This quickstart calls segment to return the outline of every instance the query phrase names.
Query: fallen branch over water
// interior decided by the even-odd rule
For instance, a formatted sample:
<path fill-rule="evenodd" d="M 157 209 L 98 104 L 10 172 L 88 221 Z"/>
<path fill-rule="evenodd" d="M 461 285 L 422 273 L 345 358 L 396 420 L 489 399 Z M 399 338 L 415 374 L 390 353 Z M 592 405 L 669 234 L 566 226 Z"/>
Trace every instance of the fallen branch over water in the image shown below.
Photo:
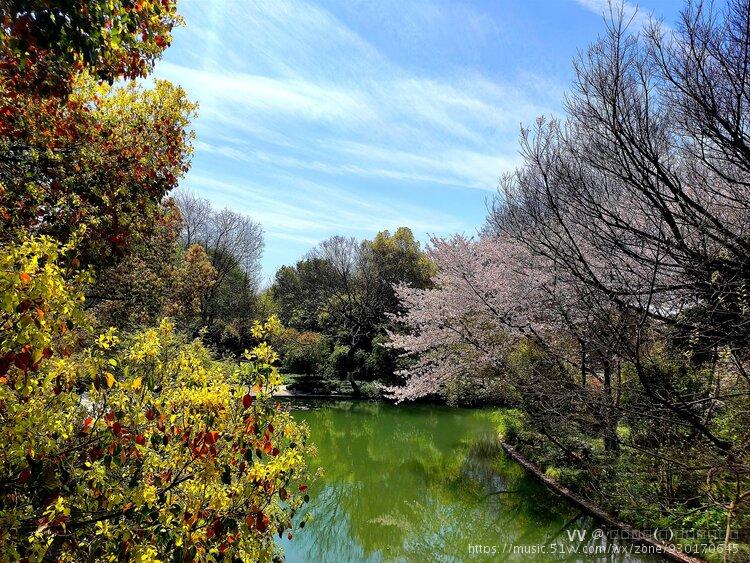
<path fill-rule="evenodd" d="M 615 518 L 601 509 L 585 500 L 547 475 L 537 466 L 522 455 L 512 446 L 500 440 L 500 445 L 509 456 L 550 489 L 579 507 L 588 514 L 594 517 L 610 528 L 617 529 L 625 532 L 632 541 L 657 548 L 660 553 L 671 560 L 683 563 L 702 563 L 703 560 L 681 552 L 660 541 L 648 536 L 641 531 Z"/>

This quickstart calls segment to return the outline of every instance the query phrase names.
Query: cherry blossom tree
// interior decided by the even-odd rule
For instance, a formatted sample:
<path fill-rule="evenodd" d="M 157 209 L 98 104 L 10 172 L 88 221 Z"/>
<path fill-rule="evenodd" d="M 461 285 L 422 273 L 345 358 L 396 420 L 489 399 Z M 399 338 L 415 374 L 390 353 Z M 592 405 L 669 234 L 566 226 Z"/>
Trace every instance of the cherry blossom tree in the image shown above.
<path fill-rule="evenodd" d="M 443 393 L 457 384 L 503 394 L 494 399 L 519 406 L 530 415 L 537 430 L 571 457 L 582 456 L 568 438 L 571 429 L 604 441 L 604 449 L 616 458 L 623 447 L 651 456 L 671 471 L 688 448 L 697 461 L 694 475 L 750 475 L 747 423 L 743 414 L 750 389 L 747 363 L 750 359 L 750 193 L 750 128 L 746 71 L 750 62 L 750 1 L 734 0 L 721 12 L 701 3 L 688 3 L 675 30 L 665 30 L 654 22 L 641 31 L 630 28 L 625 14 L 614 9 L 605 34 L 576 61 L 574 87 L 566 102 L 567 118 L 560 120 L 541 119 L 521 133 L 522 167 L 503 177 L 484 229 L 478 238 L 434 239 L 428 253 L 439 269 L 432 289 L 397 288 L 404 312 L 397 317 L 401 329 L 391 332 L 391 345 L 405 352 L 404 386 L 390 390 L 398 401 Z M 618 432 L 621 422 L 630 430 L 627 437 Z"/>

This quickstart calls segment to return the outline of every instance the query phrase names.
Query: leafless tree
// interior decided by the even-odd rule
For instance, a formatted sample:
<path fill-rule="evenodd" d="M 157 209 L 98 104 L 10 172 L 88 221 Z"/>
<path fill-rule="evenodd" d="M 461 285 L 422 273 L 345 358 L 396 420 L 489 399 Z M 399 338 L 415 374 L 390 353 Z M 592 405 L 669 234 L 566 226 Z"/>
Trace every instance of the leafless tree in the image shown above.
<path fill-rule="evenodd" d="M 400 399 L 425 395 L 447 380 L 469 373 L 477 363 L 492 366 L 513 390 L 513 400 L 531 415 L 537 430 L 574 460 L 584 451 L 570 435 L 599 436 L 613 459 L 624 447 L 650 458 L 667 474 L 676 470 L 706 492 L 700 477 L 736 475 L 732 491 L 722 489 L 720 505 L 727 507 L 729 521 L 749 485 L 750 443 L 746 415 L 750 391 L 750 116 L 750 0 L 733 0 L 719 11 L 712 4 L 688 3 L 675 30 L 665 30 L 656 23 L 636 30 L 621 9 L 613 8 L 605 33 L 576 61 L 574 89 L 566 101 L 566 120 L 539 120 L 521 133 L 523 167 L 503 178 L 481 239 L 434 241 L 431 254 L 441 270 L 434 291 L 400 289 L 406 312 L 402 319 L 411 332 L 392 336 L 394 344 L 417 357 L 405 389 L 394 391 Z M 511 352 L 517 343 L 532 342 L 542 354 L 531 354 L 521 366 L 514 365 Z M 621 422 L 633 432 L 627 439 L 617 432 Z M 674 494 L 665 483 L 662 497 L 667 504 Z"/>
<path fill-rule="evenodd" d="M 523 130 L 522 149 L 527 165 L 503 180 L 503 198 L 496 203 L 490 222 L 496 231 L 510 234 L 550 260 L 580 295 L 586 295 L 587 318 L 599 318 L 598 330 L 592 334 L 603 353 L 600 362 L 609 388 L 608 367 L 617 356 L 633 361 L 645 393 L 726 453 L 736 446 L 718 435 L 705 424 L 716 407 L 716 397 L 698 401 L 649 367 L 650 343 L 659 335 L 714 363 L 719 350 L 728 350 L 741 377 L 747 378 L 746 366 L 750 325 L 750 240 L 747 236 L 750 213 L 748 186 L 750 162 L 747 121 L 750 5 L 745 1 L 733 1 L 722 18 L 700 3 L 687 6 L 675 33 L 666 33 L 654 22 L 642 33 L 630 30 L 622 11 L 609 21 L 606 35 L 591 46 L 577 63 L 575 89 L 567 101 L 568 120 L 563 122 L 539 120 L 533 130 Z"/>
<path fill-rule="evenodd" d="M 175 197 L 183 217 L 182 239 L 185 245 L 200 244 L 206 249 L 212 260 L 212 264 L 218 273 L 217 283 L 221 283 L 235 266 L 239 266 L 247 275 L 249 279 L 255 286 L 259 281 L 261 271 L 260 261 L 264 247 L 263 231 L 261 225 L 247 216 L 227 208 L 215 210 L 209 201 L 187 190 L 181 190 Z"/>
<path fill-rule="evenodd" d="M 205 248 L 212 265 L 216 272 L 216 282 L 205 290 L 202 300 L 201 323 L 209 328 L 208 337 L 222 348 L 240 351 L 247 345 L 248 333 L 256 312 L 258 287 L 260 283 L 261 269 L 260 261 L 264 246 L 263 231 L 260 225 L 247 216 L 229 209 L 215 210 L 209 201 L 187 190 L 181 190 L 175 197 L 183 217 L 181 239 L 186 248 L 196 243 Z"/>

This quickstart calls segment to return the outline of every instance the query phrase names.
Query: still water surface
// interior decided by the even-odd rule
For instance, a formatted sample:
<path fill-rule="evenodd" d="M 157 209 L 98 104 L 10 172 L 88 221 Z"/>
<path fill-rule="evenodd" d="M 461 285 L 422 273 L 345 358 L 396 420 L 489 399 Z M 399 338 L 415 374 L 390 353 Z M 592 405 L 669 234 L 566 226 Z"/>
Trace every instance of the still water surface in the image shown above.
<path fill-rule="evenodd" d="M 325 474 L 310 486 L 310 519 L 303 530 L 297 528 L 293 541 L 283 541 L 287 562 L 410 561 L 655 561 L 635 554 L 612 556 L 586 556 L 583 551 L 602 542 L 590 538 L 597 524 L 527 476 L 521 467 L 497 450 L 491 410 L 449 409 L 430 405 L 394 405 L 370 402 L 293 400 L 295 416 L 307 422 L 319 454 L 312 462 L 312 469 L 322 468 Z M 536 546 L 546 546 L 547 554 L 528 552 Z M 576 531 L 587 534 L 584 541 L 576 540 Z"/>

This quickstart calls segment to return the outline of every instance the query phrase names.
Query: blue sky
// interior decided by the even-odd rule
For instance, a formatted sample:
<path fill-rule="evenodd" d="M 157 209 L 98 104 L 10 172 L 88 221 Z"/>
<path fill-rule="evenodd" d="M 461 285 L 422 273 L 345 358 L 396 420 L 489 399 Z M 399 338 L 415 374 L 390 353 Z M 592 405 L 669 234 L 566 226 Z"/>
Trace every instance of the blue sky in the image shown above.
<path fill-rule="evenodd" d="M 378 230 L 409 226 L 423 242 L 430 234 L 475 233 L 484 219 L 487 198 L 492 195 L 500 175 L 518 164 L 518 128 L 541 115 L 559 115 L 572 77 L 571 61 L 603 28 L 601 13 L 607 0 L 507 0 L 460 2 L 453 0 L 336 0 L 316 3 L 293 0 L 182 0 L 179 7 L 187 26 L 176 30 L 174 42 L 154 74 L 182 85 L 201 108 L 194 126 L 197 136 L 192 168 L 181 184 L 216 203 L 250 215 L 262 224 L 267 238 L 262 270 L 269 279 L 281 264 L 294 263 L 314 244 L 334 234 L 371 238 Z M 652 13 L 672 23 L 682 3 L 675 0 L 650 0 L 640 3 L 642 14 Z"/>

